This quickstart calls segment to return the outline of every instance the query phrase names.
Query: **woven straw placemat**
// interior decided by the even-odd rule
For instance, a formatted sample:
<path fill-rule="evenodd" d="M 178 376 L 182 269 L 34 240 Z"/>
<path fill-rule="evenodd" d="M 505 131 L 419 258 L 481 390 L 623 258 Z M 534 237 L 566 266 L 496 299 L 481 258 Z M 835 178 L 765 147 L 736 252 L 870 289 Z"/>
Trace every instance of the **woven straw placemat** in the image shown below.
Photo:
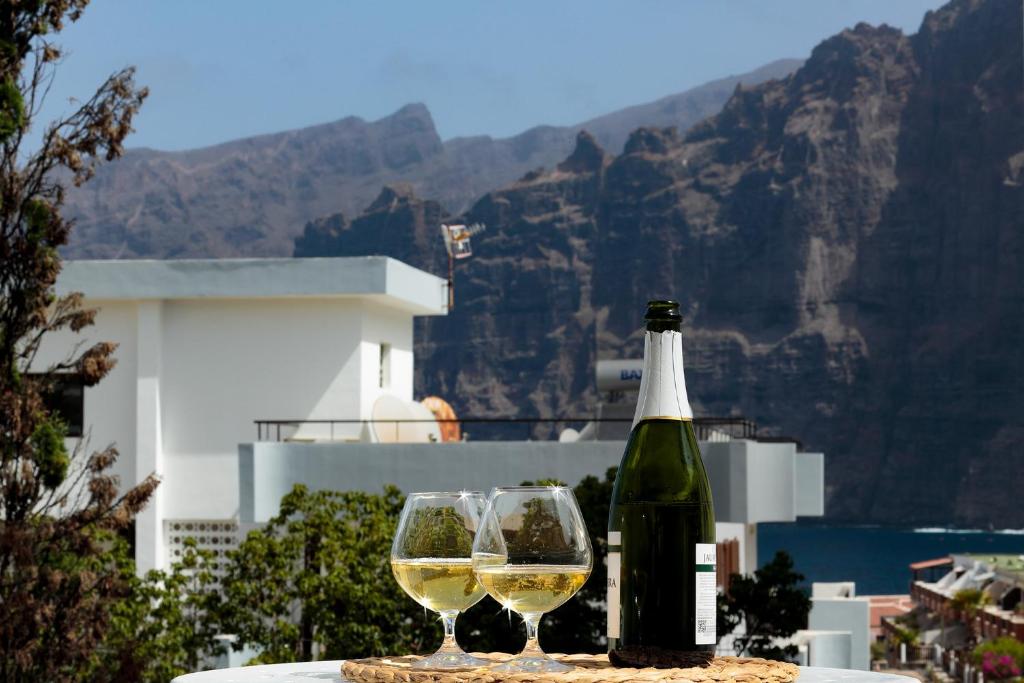
<path fill-rule="evenodd" d="M 410 668 L 410 664 L 420 658 L 415 656 L 350 660 L 343 663 L 341 671 L 345 678 L 355 683 L 499 683 L 503 681 L 522 683 L 650 683 L 657 681 L 704 683 L 723 681 L 736 681 L 742 683 L 791 683 L 799 676 L 799 669 L 795 664 L 754 658 L 716 657 L 709 666 L 680 669 L 630 668 L 618 668 L 611 665 L 606 655 L 560 655 L 554 654 L 553 658 L 576 667 L 572 671 L 561 673 L 498 673 L 485 668 L 460 671 L 448 671 Z M 510 655 L 499 653 L 471 653 L 475 656 L 498 662 L 510 659 Z"/>

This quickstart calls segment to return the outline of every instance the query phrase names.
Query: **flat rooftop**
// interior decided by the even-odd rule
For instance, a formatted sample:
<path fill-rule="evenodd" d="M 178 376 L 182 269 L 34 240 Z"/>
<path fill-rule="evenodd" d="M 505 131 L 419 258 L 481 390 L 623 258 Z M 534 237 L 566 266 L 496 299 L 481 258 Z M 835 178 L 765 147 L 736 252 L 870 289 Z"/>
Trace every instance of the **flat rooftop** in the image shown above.
<path fill-rule="evenodd" d="M 360 298 L 418 315 L 444 315 L 447 308 L 446 280 L 389 257 L 369 256 L 363 257 L 314 258 L 139 260 L 84 260 L 64 262 L 56 287 L 58 295 L 81 291 L 89 300 L 114 300 L 276 298 Z"/>
<path fill-rule="evenodd" d="M 965 555 L 974 560 L 982 562 L 996 572 L 1002 574 L 1011 576 L 1020 581 L 1024 581 L 1024 554 L 984 554 L 973 553 Z M 1022 551 L 1024 551 L 1024 542 L 1022 542 Z"/>

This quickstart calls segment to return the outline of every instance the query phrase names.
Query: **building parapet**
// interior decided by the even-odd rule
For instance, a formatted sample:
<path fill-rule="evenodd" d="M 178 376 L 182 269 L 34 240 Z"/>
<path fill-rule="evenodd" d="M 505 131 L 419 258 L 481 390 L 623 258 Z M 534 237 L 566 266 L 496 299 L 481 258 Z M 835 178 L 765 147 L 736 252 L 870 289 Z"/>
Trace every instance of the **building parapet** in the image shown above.
<path fill-rule="evenodd" d="M 620 462 L 625 443 L 613 441 L 566 442 L 544 441 L 475 441 L 467 442 L 391 444 L 353 443 L 254 442 L 239 445 L 240 513 L 242 524 L 263 523 L 276 513 L 281 498 L 298 482 L 316 489 L 380 491 L 385 484 L 393 484 L 404 490 L 487 490 L 492 486 L 545 478 L 558 479 L 574 485 L 587 475 L 600 476 Z M 822 515 L 823 491 L 797 496 L 798 481 L 815 482 L 821 478 L 801 474 L 801 469 L 823 470 L 823 454 L 798 453 L 793 444 L 736 440 L 727 442 L 702 442 L 700 446 L 712 485 L 717 521 L 749 524 L 794 521 L 799 516 Z"/>
<path fill-rule="evenodd" d="M 309 298 L 361 297 L 415 315 L 443 315 L 447 309 L 446 281 L 388 256 L 334 258 L 200 259 L 165 260 L 86 260 L 65 262 L 56 286 L 58 294 L 83 291 L 91 301 L 146 300 Z"/>

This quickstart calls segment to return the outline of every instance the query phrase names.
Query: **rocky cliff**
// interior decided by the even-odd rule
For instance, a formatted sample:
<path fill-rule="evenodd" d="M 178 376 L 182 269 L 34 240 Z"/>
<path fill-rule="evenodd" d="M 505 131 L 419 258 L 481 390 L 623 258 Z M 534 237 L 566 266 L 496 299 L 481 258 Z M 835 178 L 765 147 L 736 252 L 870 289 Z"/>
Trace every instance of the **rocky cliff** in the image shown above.
<path fill-rule="evenodd" d="M 335 213 L 354 215 L 370 202 L 385 182 L 407 182 L 422 195 L 437 198 L 451 211 L 462 211 L 485 192 L 504 185 L 532 169 L 553 166 L 571 151 L 575 134 L 583 124 L 598 132 L 604 143 L 620 146 L 628 132 L 639 125 L 678 126 L 683 129 L 720 110 L 737 83 L 754 84 L 790 73 L 802 62 L 782 59 L 747 74 L 721 79 L 654 102 L 612 113 L 573 127 L 538 126 L 512 138 L 498 139 L 482 136 L 441 141 L 427 107 L 414 103 L 374 123 L 351 117 L 329 124 L 235 141 L 199 150 L 172 153 L 143 149 L 131 150 L 120 160 L 100 167 L 94 181 L 68 192 L 68 213 L 78 224 L 65 255 L 74 258 L 164 258 L 286 255 L 305 222 Z"/>
<path fill-rule="evenodd" d="M 477 201 L 464 217 L 490 226 L 475 242 L 475 257 L 458 268 L 456 310 L 445 318 L 424 320 L 418 331 L 418 388 L 447 397 L 462 414 L 552 416 L 593 410 L 593 360 L 641 354 L 640 318 L 646 298 L 675 295 L 685 304 L 687 377 L 697 414 L 743 414 L 775 432 L 799 436 L 808 449 L 826 451 L 828 511 L 834 518 L 897 523 L 950 523 L 1001 528 L 1024 525 L 1024 219 L 1024 78 L 1019 0 L 955 0 L 927 17 L 913 37 L 890 28 L 859 25 L 819 44 L 803 67 L 785 80 L 737 89 L 721 113 L 680 136 L 674 129 L 636 129 L 618 157 L 605 153 L 590 134 L 579 135 L 574 153 L 550 172 L 533 173 Z M 309 224 L 297 253 L 389 253 L 438 273 L 443 272 L 435 224 L 443 209 L 404 190 L 388 190 L 358 219 Z"/>

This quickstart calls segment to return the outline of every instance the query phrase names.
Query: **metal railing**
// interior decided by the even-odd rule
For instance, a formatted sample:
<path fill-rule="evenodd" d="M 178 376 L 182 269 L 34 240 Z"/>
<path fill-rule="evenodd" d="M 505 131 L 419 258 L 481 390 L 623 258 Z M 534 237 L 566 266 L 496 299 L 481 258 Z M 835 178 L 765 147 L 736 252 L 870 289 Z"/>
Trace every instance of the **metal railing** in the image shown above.
<path fill-rule="evenodd" d="M 526 439 L 536 435 L 536 428 L 543 425 L 550 425 L 554 428 L 560 425 L 581 427 L 588 423 L 630 424 L 633 418 L 562 417 L 558 418 L 486 418 L 470 417 L 449 419 L 386 419 L 382 420 L 366 419 L 279 419 L 255 420 L 258 441 L 282 441 L 282 429 L 287 440 L 289 428 L 295 430 L 308 425 L 326 425 L 328 440 L 335 440 L 337 427 L 358 425 L 361 432 L 364 427 L 385 425 L 394 427 L 396 440 L 403 424 L 457 424 L 464 435 L 467 425 L 477 425 L 497 428 L 491 431 L 501 438 L 506 438 L 524 428 Z M 699 440 L 707 440 L 719 434 L 738 439 L 743 439 L 799 442 L 792 438 L 759 436 L 756 422 L 740 417 L 698 417 L 693 420 L 696 435 Z M 489 439 L 474 438 L 474 440 L 493 440 Z"/>

